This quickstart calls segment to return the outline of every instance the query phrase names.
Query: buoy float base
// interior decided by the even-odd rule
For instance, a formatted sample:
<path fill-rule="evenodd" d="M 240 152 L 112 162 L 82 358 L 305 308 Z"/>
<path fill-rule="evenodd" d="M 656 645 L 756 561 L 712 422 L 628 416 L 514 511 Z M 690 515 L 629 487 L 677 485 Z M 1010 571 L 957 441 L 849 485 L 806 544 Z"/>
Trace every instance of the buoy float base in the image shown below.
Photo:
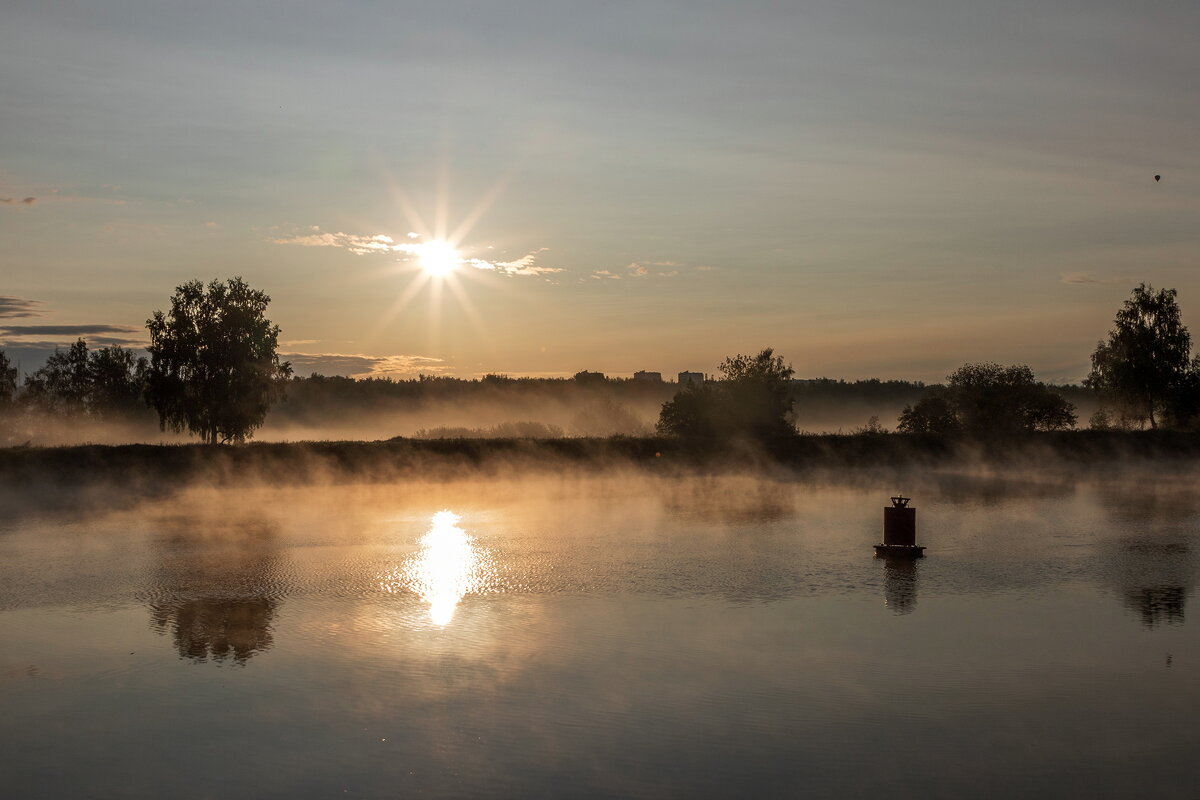
<path fill-rule="evenodd" d="M 923 557 L 924 546 L 910 545 L 898 545 L 878 544 L 873 547 L 877 556 L 916 558 Z"/>

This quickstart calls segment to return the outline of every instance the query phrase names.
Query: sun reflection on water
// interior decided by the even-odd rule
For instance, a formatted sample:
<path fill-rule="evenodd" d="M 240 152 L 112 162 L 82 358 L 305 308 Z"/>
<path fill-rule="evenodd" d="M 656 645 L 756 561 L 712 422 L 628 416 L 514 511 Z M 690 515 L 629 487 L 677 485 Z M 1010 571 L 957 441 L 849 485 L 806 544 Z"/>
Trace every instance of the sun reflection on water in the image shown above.
<path fill-rule="evenodd" d="M 403 570 L 399 580 L 385 583 L 386 590 L 394 592 L 404 587 L 415 592 L 429 605 L 430 620 L 441 628 L 450 623 L 461 600 L 467 592 L 481 590 L 486 571 L 485 558 L 475 546 L 471 537 L 459 526 L 460 516 L 447 509 L 433 515 L 429 529 L 419 540 L 420 552 Z"/>

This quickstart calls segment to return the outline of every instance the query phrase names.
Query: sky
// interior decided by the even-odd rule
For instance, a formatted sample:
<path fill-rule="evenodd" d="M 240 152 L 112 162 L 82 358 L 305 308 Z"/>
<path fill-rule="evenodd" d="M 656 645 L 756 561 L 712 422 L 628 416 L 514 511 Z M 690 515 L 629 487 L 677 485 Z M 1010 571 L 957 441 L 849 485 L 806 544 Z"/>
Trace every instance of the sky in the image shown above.
<path fill-rule="evenodd" d="M 273 298 L 267 315 L 281 326 L 281 349 L 302 374 L 570 375 L 585 369 L 620 376 L 637 370 L 713 372 L 724 356 L 774 347 L 802 377 L 940 379 L 965 362 L 1024 363 L 1045 381 L 1078 381 L 1122 302 L 1139 281 L 1177 289 L 1185 321 L 1200 331 L 1200 46 L 1200 4 L 1193 2 L 891 0 L 808 2 L 356 2 L 7 2 L 0 9 L 0 345 L 26 366 L 82 334 L 93 346 L 146 344 L 145 320 L 186 280 L 241 277 Z M 439 279 L 420 267 L 425 245 L 439 240 L 455 246 L 454 271 Z"/>

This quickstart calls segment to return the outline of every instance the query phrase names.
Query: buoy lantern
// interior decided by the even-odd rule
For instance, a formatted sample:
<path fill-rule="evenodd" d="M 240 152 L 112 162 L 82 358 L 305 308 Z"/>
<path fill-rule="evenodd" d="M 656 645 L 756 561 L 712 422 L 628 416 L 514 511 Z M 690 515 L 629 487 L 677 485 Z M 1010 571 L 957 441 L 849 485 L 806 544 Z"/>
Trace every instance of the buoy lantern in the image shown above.
<path fill-rule="evenodd" d="M 901 496 L 890 497 L 893 506 L 884 508 L 884 543 L 873 546 L 877 555 L 908 557 L 912 558 L 921 557 L 925 548 L 915 543 L 916 527 L 916 509 L 908 505 L 912 498 Z"/>

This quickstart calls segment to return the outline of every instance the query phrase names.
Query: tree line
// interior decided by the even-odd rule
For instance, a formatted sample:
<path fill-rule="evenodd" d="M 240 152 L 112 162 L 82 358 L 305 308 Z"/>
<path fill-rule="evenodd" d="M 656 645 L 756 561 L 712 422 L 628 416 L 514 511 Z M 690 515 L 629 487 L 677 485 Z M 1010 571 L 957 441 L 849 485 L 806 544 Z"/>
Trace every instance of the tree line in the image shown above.
<path fill-rule="evenodd" d="M 133 351 L 117 346 L 106 347 L 90 351 L 82 338 L 68 348 L 51 354 L 43 367 L 25 377 L 23 389 L 18 395 L 17 371 L 5 353 L 0 350 L 0 412 L 8 417 L 23 410 L 57 416 L 77 418 L 83 417 L 107 421 L 144 412 L 143 392 L 148 366 L 147 358 L 136 356 Z"/>
<path fill-rule="evenodd" d="M 895 426 L 897 432 L 982 437 L 1068 429 L 1078 425 L 1076 409 L 1064 394 L 1078 387 L 1053 387 L 1037 381 L 1029 366 L 969 362 L 951 373 L 943 384 L 930 386 L 906 381 L 793 381 L 794 371 L 772 348 L 724 359 L 715 378 L 677 387 L 668 383 L 607 378 L 586 371 L 570 379 L 518 378 L 492 374 L 475 380 L 433 376 L 404 380 L 327 377 L 294 378 L 277 353 L 280 329 L 264 315 L 271 298 L 236 277 L 225 281 L 191 281 L 176 288 L 168 312 L 157 311 L 146 321 L 150 337 L 148 359 L 118 345 L 90 350 L 83 339 L 52 355 L 18 387 L 17 369 L 0 349 L 0 433 L 23 413 L 105 422 L 156 415 L 160 428 L 193 434 L 206 443 L 243 442 L 264 423 L 269 409 L 289 392 L 302 398 L 318 424 L 323 414 L 390 403 L 561 388 L 600 398 L 610 416 L 622 409 L 617 394 L 661 404 L 656 431 L 690 444 L 775 443 L 797 435 L 793 413 L 798 403 L 888 398 L 906 400 Z M 1190 356 L 1190 335 L 1182 320 L 1175 289 L 1157 290 L 1142 283 L 1122 306 L 1106 339 L 1097 343 L 1085 387 L 1104 403 L 1089 421 L 1092 428 L 1194 428 L 1200 420 L 1200 358 Z M 886 430 L 874 417 L 859 433 L 882 433 Z"/>
<path fill-rule="evenodd" d="M 1176 291 L 1140 284 L 1118 312 L 1107 338 L 1097 343 L 1085 387 L 1097 395 L 1103 405 L 1089 420 L 1093 429 L 1159 427 L 1195 429 L 1200 421 L 1200 356 L 1190 356 L 1190 334 L 1182 322 Z M 1077 427 L 1076 407 L 1064 396 L 1064 389 L 1037 381 L 1029 365 L 982 362 L 965 364 L 947 376 L 945 384 L 926 387 L 917 402 L 905 405 L 895 427 L 901 433 L 993 438 Z M 770 445 L 798 433 L 790 422 L 795 398 L 787 389 L 794 370 L 769 347 L 755 356 L 738 355 L 726 359 L 719 368 L 719 379 L 686 387 L 662 408 L 657 431 L 685 442 Z M 887 432 L 874 417 L 858 433 L 874 434 Z"/>

